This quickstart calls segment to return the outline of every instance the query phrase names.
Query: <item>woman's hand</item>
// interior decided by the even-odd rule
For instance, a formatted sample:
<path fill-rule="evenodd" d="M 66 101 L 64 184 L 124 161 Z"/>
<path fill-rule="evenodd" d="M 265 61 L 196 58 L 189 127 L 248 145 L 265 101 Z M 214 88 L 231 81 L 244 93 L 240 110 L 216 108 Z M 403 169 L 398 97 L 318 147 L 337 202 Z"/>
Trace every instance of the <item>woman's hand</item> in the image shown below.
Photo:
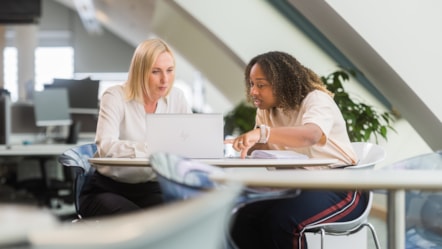
<path fill-rule="evenodd" d="M 244 159 L 247 155 L 248 150 L 252 147 L 259 141 L 260 137 L 260 130 L 259 128 L 250 131 L 239 136 L 233 139 L 227 139 L 223 142 L 226 144 L 232 144 L 233 149 L 234 149 L 239 152 L 240 152 L 240 157 Z"/>
<path fill-rule="evenodd" d="M 318 143 L 320 144 L 324 144 L 326 139 L 322 132 L 321 128 L 315 124 L 309 123 L 301 126 L 291 127 L 283 127 L 271 128 L 271 136 L 269 136 L 269 141 L 270 143 L 288 147 L 306 147 L 311 146 Z M 233 149 L 240 152 L 241 158 L 245 158 L 250 149 L 254 146 L 253 150 L 263 146 L 265 144 L 257 144 L 260 139 L 261 132 L 259 128 L 257 128 L 241 135 L 233 139 L 226 139 L 224 143 L 227 144 L 232 144 Z M 254 147 L 256 143 L 256 147 Z"/>

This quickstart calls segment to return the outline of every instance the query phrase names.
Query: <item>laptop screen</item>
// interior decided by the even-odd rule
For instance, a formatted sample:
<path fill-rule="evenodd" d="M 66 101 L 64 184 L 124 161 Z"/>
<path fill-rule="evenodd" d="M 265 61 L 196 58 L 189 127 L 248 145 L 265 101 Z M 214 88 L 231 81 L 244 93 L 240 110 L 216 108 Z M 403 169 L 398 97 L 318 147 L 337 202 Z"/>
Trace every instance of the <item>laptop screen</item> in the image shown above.
<path fill-rule="evenodd" d="M 171 153 L 191 158 L 210 159 L 224 157 L 224 137 L 223 130 L 224 122 L 222 114 L 146 114 L 146 139 L 150 153 L 163 152 Z"/>

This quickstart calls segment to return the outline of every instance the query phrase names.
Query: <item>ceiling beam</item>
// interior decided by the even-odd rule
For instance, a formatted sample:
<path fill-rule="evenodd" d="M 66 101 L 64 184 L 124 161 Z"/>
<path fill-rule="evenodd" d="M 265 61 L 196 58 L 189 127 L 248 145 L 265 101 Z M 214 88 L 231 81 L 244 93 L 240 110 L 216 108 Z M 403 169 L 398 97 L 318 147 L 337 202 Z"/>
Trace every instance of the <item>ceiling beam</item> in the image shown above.
<path fill-rule="evenodd" d="M 96 16 L 96 12 L 94 4 L 92 0 L 74 0 L 74 3 L 77 11 L 84 26 L 88 33 L 93 34 L 102 34 L 102 29 L 100 23 L 97 19 Z"/>

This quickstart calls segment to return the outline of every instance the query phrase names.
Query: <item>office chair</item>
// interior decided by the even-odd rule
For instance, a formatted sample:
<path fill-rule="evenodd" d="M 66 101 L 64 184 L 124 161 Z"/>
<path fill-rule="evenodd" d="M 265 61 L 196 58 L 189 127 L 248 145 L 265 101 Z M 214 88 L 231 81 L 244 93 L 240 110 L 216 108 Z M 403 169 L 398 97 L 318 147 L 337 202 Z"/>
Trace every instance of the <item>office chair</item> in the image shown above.
<path fill-rule="evenodd" d="M 336 222 L 317 224 L 312 224 L 305 227 L 303 233 L 320 233 L 321 237 L 321 249 L 325 248 L 324 247 L 324 239 L 325 235 L 340 236 L 346 236 L 354 234 L 358 232 L 364 228 L 364 227 L 368 227 L 371 232 L 376 248 L 380 249 L 380 244 L 376 233 L 374 228 L 368 221 L 369 216 L 373 200 L 373 195 L 372 191 L 365 192 L 367 199 L 367 204 L 366 208 L 362 214 L 357 218 L 353 220 L 344 222 Z"/>
<path fill-rule="evenodd" d="M 376 164 L 384 160 L 386 155 L 386 154 L 383 148 L 379 145 L 367 142 L 351 142 L 352 146 L 354 149 L 359 159 L 358 164 L 353 166 L 348 167 L 346 168 L 353 169 L 370 169 L 374 168 Z"/>
<path fill-rule="evenodd" d="M 354 234 L 361 230 L 364 226 L 370 229 L 376 248 L 381 248 L 374 227 L 367 221 L 373 204 L 373 191 L 365 191 L 367 202 L 367 206 L 364 212 L 357 218 L 353 220 L 345 222 L 337 222 L 317 224 L 313 224 L 305 227 L 304 233 L 320 233 L 321 237 L 321 248 L 324 248 L 324 239 L 325 235 L 341 236 Z M 346 167 L 347 170 L 360 169 L 374 169 L 374 166 L 385 158 L 385 152 L 381 146 L 366 142 L 352 142 L 352 145 L 359 159 L 358 164 L 353 166 Z"/>
<path fill-rule="evenodd" d="M 42 206 L 54 209 L 60 208 L 62 203 L 71 204 L 73 203 L 71 192 L 72 179 L 71 172 L 65 169 L 58 171 L 60 169 L 58 164 L 52 156 L 26 156 L 26 157 L 16 162 L 16 176 L 15 180 L 11 182 L 16 189 L 23 193 L 32 199 L 26 198 L 32 203 Z"/>
<path fill-rule="evenodd" d="M 441 220 L 442 206 L 442 191 L 420 190 L 409 190 L 405 192 L 405 219 L 406 235 L 405 248 L 424 248 L 427 244 L 429 248 L 442 248 L 442 224 Z M 442 170 L 442 150 L 418 155 L 401 160 L 381 168 L 388 170 L 423 170 L 438 171 Z"/>
<path fill-rule="evenodd" d="M 215 183 L 209 178 L 210 174 L 225 172 L 222 168 L 217 167 L 176 155 L 167 153 L 155 153 L 150 156 L 150 163 L 157 176 L 158 181 L 162 190 L 163 195 L 165 202 L 171 202 L 193 198 L 209 190 L 220 188 L 224 188 L 226 186 Z M 234 207 L 232 209 L 232 216 L 234 216 L 237 210 L 250 203 L 263 200 L 287 198 L 293 197 L 299 194 L 300 190 L 292 189 L 249 188 L 244 187 L 241 193 L 236 199 Z M 226 239 L 224 248 L 237 248 L 230 236 L 230 231 L 226 231 Z"/>
<path fill-rule="evenodd" d="M 65 167 L 71 167 L 74 172 L 74 176 L 73 191 L 75 208 L 78 219 L 74 220 L 74 222 L 83 219 L 79 211 L 79 197 L 82 189 L 85 183 L 89 180 L 90 176 L 95 172 L 95 168 L 91 166 L 88 160 L 90 158 L 96 153 L 97 149 L 96 144 L 92 143 L 76 146 L 62 153 L 58 158 L 58 162 Z"/>
<path fill-rule="evenodd" d="M 230 183 L 221 188 L 212 190 L 201 194 L 195 198 L 173 203 L 169 203 L 156 207 L 126 214 L 104 217 L 97 223 L 90 224 L 81 222 L 77 224 L 60 226 L 54 229 L 45 229 L 41 231 L 32 231 L 28 236 L 30 246 L 34 248 L 56 249 L 60 248 L 71 249 L 83 248 L 96 249 L 117 249 L 121 248 L 130 249 L 150 248 L 161 249 L 179 249 L 183 248 L 202 249 L 211 249 L 220 248 L 223 242 L 223 233 L 228 225 L 231 218 L 230 211 L 243 186 L 235 183 Z"/>

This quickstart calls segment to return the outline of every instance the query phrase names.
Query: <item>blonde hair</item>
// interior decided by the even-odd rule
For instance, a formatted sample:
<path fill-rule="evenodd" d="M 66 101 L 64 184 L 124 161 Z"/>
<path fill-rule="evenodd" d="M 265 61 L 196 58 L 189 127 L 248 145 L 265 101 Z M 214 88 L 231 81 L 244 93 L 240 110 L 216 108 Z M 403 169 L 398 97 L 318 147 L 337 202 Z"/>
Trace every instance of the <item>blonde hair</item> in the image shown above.
<path fill-rule="evenodd" d="M 135 100 L 143 103 L 143 97 L 144 93 L 148 98 L 152 97 L 148 87 L 149 83 L 149 75 L 152 69 L 153 65 L 157 59 L 159 55 L 165 52 L 169 53 L 172 57 L 175 65 L 175 59 L 174 55 L 172 51 L 165 41 L 157 38 L 153 39 L 146 40 L 139 44 L 135 50 L 131 62 L 128 74 L 128 79 L 126 82 L 125 92 L 127 100 Z M 171 89 L 169 87 L 169 92 Z"/>

